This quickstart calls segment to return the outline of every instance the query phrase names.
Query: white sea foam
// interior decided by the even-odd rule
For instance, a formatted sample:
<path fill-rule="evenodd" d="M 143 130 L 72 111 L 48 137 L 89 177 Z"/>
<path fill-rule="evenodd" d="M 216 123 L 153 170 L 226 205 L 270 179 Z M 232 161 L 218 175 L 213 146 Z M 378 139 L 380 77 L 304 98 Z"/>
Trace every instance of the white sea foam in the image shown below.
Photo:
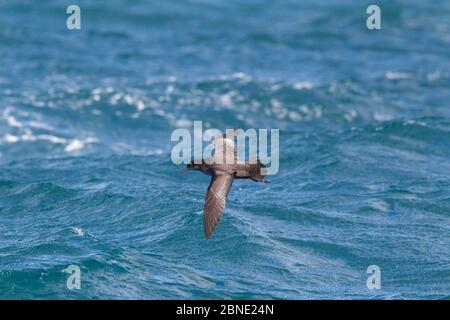
<path fill-rule="evenodd" d="M 293 88 L 297 90 L 308 90 L 313 88 L 313 84 L 309 82 L 298 82 L 293 84 Z"/>
<path fill-rule="evenodd" d="M 298 113 L 293 111 L 290 111 L 288 114 L 289 118 L 293 121 L 298 121 L 302 120 L 302 116 Z"/>
<path fill-rule="evenodd" d="M 390 72 L 386 72 L 385 77 L 390 80 L 411 79 L 414 76 L 410 73 L 402 72 L 394 72 L 388 71 Z"/>
<path fill-rule="evenodd" d="M 23 133 L 19 135 L 15 135 L 8 133 L 4 135 L 2 140 L 7 143 L 29 142 L 42 141 L 47 141 L 53 144 L 65 145 L 64 149 L 67 153 L 78 151 L 84 148 L 86 145 L 97 142 L 96 138 L 89 137 L 84 139 L 68 139 L 48 134 L 43 134 L 35 135 L 30 129 L 26 129 Z"/>
<path fill-rule="evenodd" d="M 82 228 L 76 227 L 72 227 L 71 229 L 74 234 L 78 236 L 85 236 L 86 234 L 86 233 Z"/>
<path fill-rule="evenodd" d="M 404 121 L 403 124 L 404 126 L 413 125 L 426 126 L 426 123 L 422 121 L 410 120 L 406 120 L 408 121 Z"/>
<path fill-rule="evenodd" d="M 388 212 L 389 208 L 389 204 L 386 201 L 382 200 L 375 200 L 371 201 L 371 207 L 378 210 L 382 212 Z"/>
<path fill-rule="evenodd" d="M 385 121 L 389 121 L 393 119 L 394 118 L 391 114 L 378 112 L 374 112 L 373 117 L 376 121 L 381 121 L 381 122 Z"/>
<path fill-rule="evenodd" d="M 116 152 L 120 154 L 126 154 L 140 156 L 145 156 L 160 155 L 164 154 L 164 150 L 163 150 L 159 148 L 148 148 L 136 146 L 125 143 L 117 143 L 112 146 L 112 149 Z"/>
<path fill-rule="evenodd" d="M 8 133 L 4 135 L 4 141 L 8 142 L 9 143 L 15 143 L 19 141 L 20 139 L 19 137 L 12 135 Z"/>
<path fill-rule="evenodd" d="M 83 146 L 85 145 L 83 141 L 77 139 L 73 139 L 65 148 L 65 151 L 68 152 L 72 152 L 80 150 L 85 147 Z"/>
<path fill-rule="evenodd" d="M 31 127 L 31 128 L 47 130 L 53 130 L 53 127 L 42 120 L 40 115 L 35 114 L 22 111 L 14 111 L 12 107 L 7 107 L 4 111 L 3 109 L 2 117 L 9 127 L 21 129 Z M 18 116 L 20 116 L 20 121 L 18 117 Z"/>
<path fill-rule="evenodd" d="M 65 150 L 67 153 L 78 151 L 82 149 L 88 144 L 89 144 L 97 142 L 97 139 L 90 137 L 82 140 L 78 139 L 74 139 L 72 140 L 66 145 Z"/>
<path fill-rule="evenodd" d="M 12 108 L 7 107 L 3 112 L 2 117 L 10 127 L 22 128 L 23 126 L 23 125 L 16 117 L 12 115 Z"/>
<path fill-rule="evenodd" d="M 171 94 L 175 91 L 175 87 L 173 85 L 169 85 L 169 87 L 168 85 L 165 91 L 166 94 Z"/>
<path fill-rule="evenodd" d="M 27 125 L 33 128 L 38 129 L 48 130 L 50 131 L 54 129 L 52 126 L 46 123 L 38 121 L 32 121 L 34 120 L 27 122 Z"/>
<path fill-rule="evenodd" d="M 223 106 L 230 107 L 233 105 L 233 99 L 237 94 L 237 92 L 233 91 L 231 91 L 227 93 L 220 96 L 219 99 L 220 102 Z"/>
<path fill-rule="evenodd" d="M 37 140 L 45 140 L 55 144 L 63 144 L 67 143 L 67 141 L 66 139 L 51 135 L 43 134 L 45 135 L 40 135 L 36 136 Z"/>
<path fill-rule="evenodd" d="M 344 114 L 344 118 L 349 122 L 353 121 L 358 115 L 357 111 L 353 110 L 352 108 L 348 113 Z"/>

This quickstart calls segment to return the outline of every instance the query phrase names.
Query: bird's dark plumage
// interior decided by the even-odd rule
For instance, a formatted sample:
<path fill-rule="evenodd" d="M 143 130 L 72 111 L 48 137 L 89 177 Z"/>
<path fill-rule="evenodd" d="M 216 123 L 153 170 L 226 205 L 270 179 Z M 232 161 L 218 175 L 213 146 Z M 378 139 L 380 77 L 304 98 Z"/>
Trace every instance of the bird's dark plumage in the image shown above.
<path fill-rule="evenodd" d="M 241 164 L 237 163 L 236 149 L 233 141 L 224 136 L 212 142 L 216 145 L 216 156 L 221 153 L 224 157 L 228 154 L 230 158 L 235 160 L 233 164 L 203 160 L 198 164 L 193 161 L 189 164 L 185 170 L 198 170 L 208 175 L 212 176 L 205 198 L 204 213 L 204 231 L 206 239 L 209 239 L 219 222 L 223 214 L 225 207 L 227 198 L 234 179 L 250 179 L 257 182 L 267 182 L 261 171 L 264 166 L 259 160 L 255 163 L 247 163 Z"/>
<path fill-rule="evenodd" d="M 228 194 L 231 188 L 233 181 L 233 175 L 226 173 L 221 173 L 213 176 L 210 183 L 205 199 L 204 212 L 204 228 L 205 236 L 208 240 L 218 224 L 223 214 Z"/>

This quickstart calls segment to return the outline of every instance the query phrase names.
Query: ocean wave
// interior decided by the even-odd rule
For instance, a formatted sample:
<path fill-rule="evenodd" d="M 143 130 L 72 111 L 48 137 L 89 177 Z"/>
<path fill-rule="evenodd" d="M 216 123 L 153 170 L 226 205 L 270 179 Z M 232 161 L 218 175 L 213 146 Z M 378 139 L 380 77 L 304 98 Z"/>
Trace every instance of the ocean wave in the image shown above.
<path fill-rule="evenodd" d="M 0 299 L 448 299 L 450 185 L 449 181 L 450 69 L 447 3 L 433 4 L 418 0 L 382 3 L 383 26 L 381 32 L 365 28 L 365 8 L 347 0 L 323 3 L 315 1 L 273 1 L 268 11 L 267 1 L 210 1 L 108 2 L 82 1 L 82 30 L 70 31 L 65 28 L 65 7 L 58 1 L 0 1 L 0 198 Z M 194 173 L 183 175 L 170 159 L 172 131 L 177 128 L 191 129 L 195 120 L 203 120 L 203 128 L 280 129 L 280 171 L 265 184 L 239 180 L 233 183 L 224 215 L 211 240 L 203 240 L 203 205 L 210 177 Z M 379 265 L 382 272 L 382 290 L 372 291 L 366 287 L 368 265 Z M 66 268 L 73 264 L 81 270 L 81 290 L 68 290 Z"/>

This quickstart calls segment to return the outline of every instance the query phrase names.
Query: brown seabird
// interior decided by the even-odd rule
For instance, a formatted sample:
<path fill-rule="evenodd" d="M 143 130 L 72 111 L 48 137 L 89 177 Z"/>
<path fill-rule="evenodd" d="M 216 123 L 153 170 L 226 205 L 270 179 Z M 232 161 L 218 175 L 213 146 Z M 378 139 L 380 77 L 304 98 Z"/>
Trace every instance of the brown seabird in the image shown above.
<path fill-rule="evenodd" d="M 209 159 L 209 161 L 202 159 L 202 162 L 197 164 L 192 160 L 182 172 L 194 170 L 198 170 L 212 177 L 205 197 L 204 214 L 204 231 L 206 239 L 210 238 L 214 230 L 218 224 L 223 214 L 227 197 L 231 188 L 234 179 L 250 179 L 254 181 L 268 183 L 261 171 L 265 166 L 258 160 L 253 164 L 250 162 L 240 164 L 236 161 L 238 160 L 234 138 L 232 141 L 225 132 L 222 137 L 213 141 L 215 148 L 215 152 L 214 159 Z M 235 129 L 232 137 L 237 135 L 239 131 Z M 219 161 L 216 161 L 221 153 L 222 155 Z M 231 157 L 232 161 L 228 161 Z"/>

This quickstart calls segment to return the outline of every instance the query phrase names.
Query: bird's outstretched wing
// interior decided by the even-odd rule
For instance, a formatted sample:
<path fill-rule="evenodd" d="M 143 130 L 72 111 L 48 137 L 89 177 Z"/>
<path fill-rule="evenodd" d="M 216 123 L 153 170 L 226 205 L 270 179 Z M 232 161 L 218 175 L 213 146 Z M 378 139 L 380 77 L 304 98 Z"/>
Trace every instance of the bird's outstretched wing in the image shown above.
<path fill-rule="evenodd" d="M 204 213 L 204 230 L 206 239 L 209 239 L 214 230 L 218 224 L 223 214 L 227 197 L 233 182 L 233 175 L 225 173 L 222 174 L 214 175 L 211 180 L 206 196 L 205 200 Z"/>

